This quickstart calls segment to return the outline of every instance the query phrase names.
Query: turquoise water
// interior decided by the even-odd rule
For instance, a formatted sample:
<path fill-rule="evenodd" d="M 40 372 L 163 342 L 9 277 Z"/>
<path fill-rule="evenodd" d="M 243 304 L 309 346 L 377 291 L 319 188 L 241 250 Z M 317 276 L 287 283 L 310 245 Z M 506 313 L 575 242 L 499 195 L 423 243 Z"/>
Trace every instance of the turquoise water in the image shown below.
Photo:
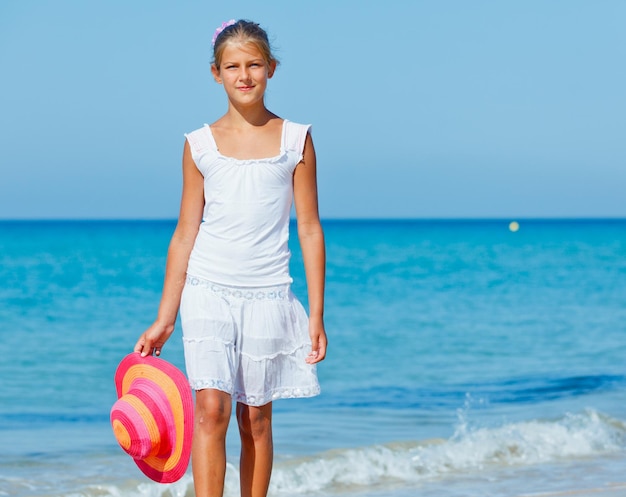
<path fill-rule="evenodd" d="M 325 221 L 328 255 L 326 323 L 330 341 L 329 358 L 318 368 L 323 391 L 319 398 L 280 401 L 275 404 L 276 467 L 270 495 L 451 496 L 508 496 L 622 484 L 626 452 L 626 221 L 521 221 L 520 232 L 512 233 L 504 221 Z M 190 476 L 169 487 L 147 481 L 115 443 L 107 416 L 115 398 L 113 375 L 116 366 L 154 316 L 158 304 L 167 245 L 174 222 L 0 222 L 0 496 L 65 495 L 106 496 L 193 495 Z M 229 462 L 227 496 L 237 495 L 237 439 L 235 425 L 228 440 Z M 300 254 L 293 243 L 294 292 L 307 301 Z M 165 346 L 163 358 L 183 367 L 180 329 Z"/>

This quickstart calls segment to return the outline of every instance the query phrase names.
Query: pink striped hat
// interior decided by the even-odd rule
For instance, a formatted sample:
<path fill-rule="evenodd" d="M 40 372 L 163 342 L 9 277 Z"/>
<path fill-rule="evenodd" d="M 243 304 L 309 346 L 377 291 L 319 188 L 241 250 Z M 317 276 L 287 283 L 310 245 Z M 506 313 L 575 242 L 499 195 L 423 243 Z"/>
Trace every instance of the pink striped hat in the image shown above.
<path fill-rule="evenodd" d="M 115 382 L 118 399 L 111 409 L 111 421 L 115 437 L 120 445 L 134 460 L 141 471 L 152 480 L 162 483 L 169 483 L 179 480 L 186 471 L 190 457 L 193 428 L 193 402 L 190 387 L 184 374 L 173 365 L 162 359 L 151 356 L 141 357 L 140 353 L 131 353 L 121 361 L 115 374 Z"/>

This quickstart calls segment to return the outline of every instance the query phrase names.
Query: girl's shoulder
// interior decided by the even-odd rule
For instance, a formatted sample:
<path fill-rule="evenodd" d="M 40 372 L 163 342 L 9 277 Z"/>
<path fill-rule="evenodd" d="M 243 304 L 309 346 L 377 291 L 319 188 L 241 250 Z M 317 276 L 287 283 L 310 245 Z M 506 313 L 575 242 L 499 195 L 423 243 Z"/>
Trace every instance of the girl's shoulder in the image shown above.
<path fill-rule="evenodd" d="M 217 158 L 218 154 L 217 147 L 208 124 L 204 124 L 202 127 L 184 134 L 190 150 L 192 158 L 200 172 L 205 176 L 211 163 Z"/>
<path fill-rule="evenodd" d="M 290 121 L 285 119 L 283 123 L 283 143 L 286 150 L 295 151 L 300 157 L 302 154 L 307 136 L 311 131 L 311 124 L 303 124 Z"/>
<path fill-rule="evenodd" d="M 217 149 L 210 128 L 209 124 L 204 124 L 203 126 L 190 132 L 184 134 L 193 153 L 201 154 L 209 150 Z"/>

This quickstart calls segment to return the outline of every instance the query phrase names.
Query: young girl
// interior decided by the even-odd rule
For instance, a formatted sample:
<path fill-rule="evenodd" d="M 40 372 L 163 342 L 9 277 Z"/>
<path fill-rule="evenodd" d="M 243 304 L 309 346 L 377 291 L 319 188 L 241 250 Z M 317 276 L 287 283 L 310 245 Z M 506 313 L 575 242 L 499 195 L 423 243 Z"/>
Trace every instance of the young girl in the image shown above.
<path fill-rule="evenodd" d="M 314 365 L 325 358 L 327 341 L 323 321 L 325 258 L 324 238 L 318 214 L 315 153 L 308 126 L 281 119 L 266 108 L 263 93 L 278 64 L 271 52 L 266 32 L 255 23 L 241 20 L 224 23 L 214 35 L 214 60 L 211 69 L 216 82 L 224 86 L 228 102 L 228 112 L 215 122 L 188 134 L 183 153 L 183 192 L 179 219 L 168 250 L 165 281 L 157 319 L 140 337 L 134 349 L 143 355 L 158 354 L 171 334 L 180 307 L 186 365 L 190 384 L 197 394 L 192 461 L 196 497 L 222 496 L 226 466 L 225 439 L 234 398 L 241 441 L 240 477 L 242 497 L 259 497 L 267 495 L 273 459 L 272 400 L 313 396 L 320 392 Z M 290 290 L 288 235 L 291 200 L 295 203 L 299 239 L 305 267 L 309 306 L 309 318 Z"/>

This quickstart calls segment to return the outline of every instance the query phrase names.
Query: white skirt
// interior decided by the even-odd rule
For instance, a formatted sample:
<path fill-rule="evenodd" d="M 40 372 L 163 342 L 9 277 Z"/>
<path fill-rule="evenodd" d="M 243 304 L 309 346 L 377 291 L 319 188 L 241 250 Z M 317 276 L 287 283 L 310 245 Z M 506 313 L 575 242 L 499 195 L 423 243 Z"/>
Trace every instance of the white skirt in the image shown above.
<path fill-rule="evenodd" d="M 289 285 L 254 288 L 225 286 L 192 276 L 187 276 L 180 307 L 186 367 L 190 385 L 195 390 L 211 388 L 229 393 L 236 401 L 252 406 L 261 406 L 278 399 L 318 396 L 320 390 L 315 366 L 307 364 L 305 360 L 310 351 L 311 345 L 308 329 L 308 318 L 302 305 L 291 292 Z"/>

